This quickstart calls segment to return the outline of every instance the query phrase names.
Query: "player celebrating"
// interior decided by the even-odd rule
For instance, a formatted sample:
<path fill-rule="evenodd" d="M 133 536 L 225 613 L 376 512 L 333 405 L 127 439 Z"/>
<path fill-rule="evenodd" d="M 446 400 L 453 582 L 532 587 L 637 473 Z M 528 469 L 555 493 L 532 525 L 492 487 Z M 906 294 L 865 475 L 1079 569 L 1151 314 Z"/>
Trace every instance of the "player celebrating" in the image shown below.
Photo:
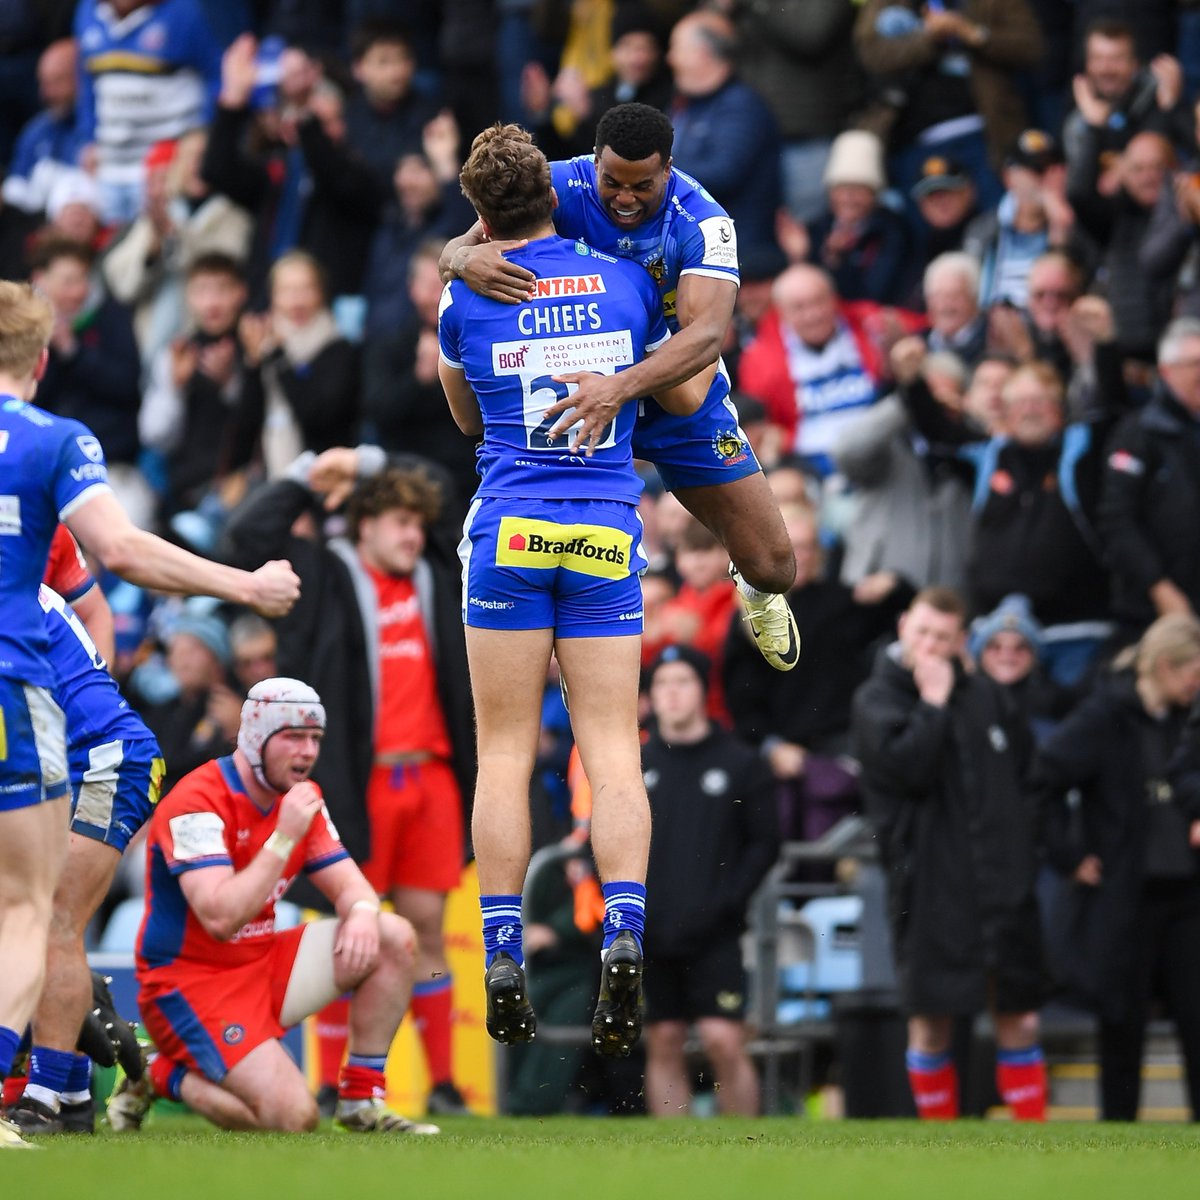
<path fill-rule="evenodd" d="M 478 295 L 456 280 L 447 285 L 441 303 L 439 373 L 456 421 L 465 433 L 483 433 L 479 487 L 468 514 L 460 553 L 464 568 L 463 616 L 476 714 L 479 768 L 472 827 L 481 891 L 489 1033 L 502 1042 L 528 1041 L 536 1028 L 523 977 L 520 893 L 530 853 L 528 786 L 536 754 L 544 680 L 552 649 L 572 692 L 572 726 L 596 796 L 592 842 L 606 897 L 602 991 L 593 1022 L 593 1042 L 603 1054 L 626 1055 L 640 1033 L 644 883 L 649 841 L 649 809 L 641 777 L 636 715 L 642 605 L 638 573 L 646 566 L 636 505 L 642 485 L 631 464 L 632 410 L 620 409 L 587 458 L 550 439 L 546 407 L 573 390 L 553 377 L 566 372 L 623 372 L 669 338 L 654 282 L 641 268 L 555 236 L 549 165 L 520 126 L 487 129 L 476 138 L 459 179 L 487 235 L 528 241 L 513 257 L 538 277 L 533 300 L 517 308 Z M 699 406 L 700 388 L 688 385 L 662 397 L 663 403 L 685 414 Z"/>
<path fill-rule="evenodd" d="M 552 181 L 559 201 L 552 220 L 557 233 L 642 265 L 657 282 L 667 323 L 676 335 L 661 352 L 623 372 L 581 377 L 556 369 L 556 382 L 578 384 L 568 401 L 562 391 L 548 410 L 555 437 L 574 424 L 570 448 L 593 450 L 627 401 L 652 396 L 716 363 L 702 408 L 685 422 L 674 418 L 651 398 L 639 400 L 633 455 L 654 462 L 665 486 L 726 545 L 751 628 L 764 658 L 780 671 L 792 670 L 799 658 L 799 634 L 783 595 L 794 582 L 795 564 L 779 510 L 729 399 L 730 381 L 718 353 L 733 311 L 739 282 L 736 234 L 732 220 L 697 181 L 672 167 L 673 128 L 663 112 L 635 102 L 611 108 L 598 123 L 595 156 L 552 163 Z M 528 301 L 535 273 L 509 252 L 523 243 L 519 240 L 490 244 L 480 223 L 448 244 L 440 262 L 443 279 L 458 277 L 479 293 L 514 305 Z"/>
<path fill-rule="evenodd" d="M 180 1100 L 222 1128 L 307 1131 L 316 1127 L 319 1113 L 301 1072 L 278 1039 L 286 1029 L 347 991 L 351 992 L 349 1057 L 341 1072 L 335 1123 L 350 1132 L 437 1134 L 437 1126 L 415 1124 L 383 1106 L 385 1059 L 412 992 L 415 937 L 411 925 L 396 914 L 382 914 L 375 892 L 341 845 L 316 785 L 309 778 L 318 756 L 326 715 L 317 693 L 297 679 L 273 678 L 254 685 L 243 707 L 237 748 L 231 756 L 208 762 L 183 778 L 157 807 L 149 827 L 145 915 L 136 946 L 140 1012 L 158 1051 L 140 1084 L 122 1083 L 108 1104 L 109 1123 L 119 1132 L 139 1128 L 154 1095 Z M 275 932 L 275 904 L 302 869 L 334 905 L 338 917 Z"/>
<path fill-rule="evenodd" d="M 54 675 L 47 659 L 48 637 L 36 595 L 55 527 L 61 517 L 106 566 L 134 582 L 176 592 L 202 591 L 257 607 L 269 616 L 287 611 L 297 595 L 297 579 L 286 563 L 270 563 L 251 574 L 204 561 L 134 527 L 109 490 L 102 448 L 84 425 L 47 414 L 28 402 L 45 370 L 54 318 L 50 305 L 25 284 L 0 282 L 0 548 L 4 558 L 0 577 L 0 745 L 0 964 L 0 1074 L 6 1074 L 42 989 L 52 902 L 65 855 L 68 823 L 64 806 L 69 789 L 63 713 L 53 699 Z M 27 1146 L 10 1124 L 0 1127 L 0 1146 Z"/>
<path fill-rule="evenodd" d="M 25 1135 L 93 1132 L 94 1108 L 90 1092 L 90 1058 L 75 1051 L 78 1032 L 92 1003 L 92 981 L 84 944 L 84 932 L 109 888 L 127 844 L 149 816 L 158 798 L 165 767 L 155 738 L 124 699 L 77 613 L 55 592 L 43 584 L 38 593 L 49 638 L 49 660 L 55 675 L 54 697 L 66 717 L 68 761 L 74 804 L 66 864 L 55 893 L 44 984 L 34 1019 L 29 1079 L 23 1096 L 7 1110 L 7 1118 Z"/>

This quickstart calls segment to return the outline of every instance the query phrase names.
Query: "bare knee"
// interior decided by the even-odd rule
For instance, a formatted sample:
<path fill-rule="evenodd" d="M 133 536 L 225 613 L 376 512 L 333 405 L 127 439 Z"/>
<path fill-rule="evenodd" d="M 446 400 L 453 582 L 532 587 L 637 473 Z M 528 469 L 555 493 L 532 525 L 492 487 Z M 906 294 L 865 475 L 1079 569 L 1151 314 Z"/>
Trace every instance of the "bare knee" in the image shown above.
<path fill-rule="evenodd" d="M 744 1030 L 740 1023 L 725 1020 L 717 1022 L 701 1022 L 698 1027 L 698 1031 L 704 1052 L 714 1066 L 719 1067 L 737 1062 L 744 1057 Z"/>
<path fill-rule="evenodd" d="M 320 1117 L 315 1100 L 305 1091 L 296 1090 L 254 1108 L 261 1130 L 294 1133 L 310 1132 L 317 1128 Z"/>
<path fill-rule="evenodd" d="M 417 938 L 413 925 L 405 918 L 393 913 L 381 913 L 379 918 L 380 926 L 380 953 L 381 961 L 403 968 L 411 968 L 415 958 L 417 946 Z"/>
<path fill-rule="evenodd" d="M 1040 1029 L 1038 1013 L 1035 1011 L 1020 1013 L 994 1014 L 997 1041 L 1002 1049 L 1022 1049 L 1033 1045 L 1038 1041 Z"/>
<path fill-rule="evenodd" d="M 729 547 L 731 558 L 740 573 L 749 585 L 761 591 L 773 593 L 786 593 L 793 585 L 796 575 L 796 565 L 794 553 L 786 538 L 778 545 L 776 539 L 767 537 L 763 531 L 759 531 L 759 536 L 744 543 L 739 539 L 734 546 Z"/>
<path fill-rule="evenodd" d="M 646 1044 L 649 1057 L 658 1062 L 675 1062 L 683 1060 L 687 1036 L 687 1026 L 682 1022 L 655 1022 L 646 1028 Z"/>

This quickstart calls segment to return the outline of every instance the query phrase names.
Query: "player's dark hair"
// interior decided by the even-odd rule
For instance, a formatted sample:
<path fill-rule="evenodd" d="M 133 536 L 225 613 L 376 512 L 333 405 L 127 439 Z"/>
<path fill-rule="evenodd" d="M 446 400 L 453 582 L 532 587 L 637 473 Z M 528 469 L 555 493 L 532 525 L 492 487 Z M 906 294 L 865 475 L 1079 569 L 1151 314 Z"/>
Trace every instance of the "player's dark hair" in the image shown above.
<path fill-rule="evenodd" d="M 1121 19 L 1113 17 L 1100 17 L 1089 23 L 1087 27 L 1085 37 L 1085 45 L 1087 39 L 1093 36 L 1098 36 L 1111 41 L 1127 41 L 1136 53 L 1136 38 L 1135 33 L 1131 25 Z"/>
<path fill-rule="evenodd" d="M 347 503 L 346 518 L 351 540 L 357 542 L 362 520 L 398 509 L 403 509 L 418 513 L 427 527 L 435 521 L 440 513 L 442 504 L 442 490 L 439 484 L 421 469 L 388 468 L 379 474 L 365 479 L 356 486 Z"/>
<path fill-rule="evenodd" d="M 400 45 L 411 58 L 414 54 L 410 30 L 404 23 L 388 17 L 377 16 L 364 19 L 353 29 L 350 38 L 351 61 L 356 63 L 374 46 L 378 44 Z"/>
<path fill-rule="evenodd" d="M 187 267 L 186 278 L 190 280 L 200 275 L 221 275 L 243 285 L 246 281 L 246 275 L 240 263 L 230 255 L 219 251 L 213 251 L 199 254 Z"/>
<path fill-rule="evenodd" d="M 550 222 L 553 210 L 550 167 L 544 155 L 534 144 L 530 134 L 518 125 L 497 123 L 476 136 L 460 175 L 461 191 L 493 233 L 505 238 L 520 237 Z"/>
<path fill-rule="evenodd" d="M 597 156 L 607 147 L 620 158 L 632 162 L 639 162 L 655 155 L 659 156 L 664 166 L 670 161 L 673 144 L 673 126 L 664 113 L 645 104 L 630 102 L 613 106 L 603 114 L 597 126 L 595 148 Z"/>
<path fill-rule="evenodd" d="M 96 257 L 93 248 L 86 243 L 49 231 L 47 233 L 34 239 L 28 258 L 30 271 L 44 271 L 60 258 L 71 258 L 90 269 Z"/>

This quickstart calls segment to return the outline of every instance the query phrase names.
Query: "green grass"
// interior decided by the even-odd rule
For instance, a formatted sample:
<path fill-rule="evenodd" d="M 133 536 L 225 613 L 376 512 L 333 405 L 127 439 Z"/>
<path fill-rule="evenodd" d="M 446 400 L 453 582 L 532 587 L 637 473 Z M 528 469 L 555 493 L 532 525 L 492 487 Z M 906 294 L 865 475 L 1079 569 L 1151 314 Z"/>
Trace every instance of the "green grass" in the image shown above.
<path fill-rule="evenodd" d="M 795 1118 L 652 1122 L 642 1119 L 445 1119 L 439 1139 L 392 1139 L 321 1132 L 306 1136 L 225 1134 L 189 1120 L 156 1119 L 139 1135 L 62 1138 L 46 1142 L 41 1153 L 9 1152 L 0 1161 L 1 1194 L 59 1200 L 103 1196 L 107 1200 L 258 1200 L 360 1197 L 364 1200 L 541 1200 L 625 1200 L 802 1197 L 806 1200 L 838 1200 L 843 1197 L 914 1200 L 945 1196 L 958 1200 L 1100 1200 L 1183 1200 L 1200 1190 L 1200 1130 L 1184 1126 L 1017 1125 L 966 1121 L 943 1127 L 907 1122 L 818 1122 Z"/>

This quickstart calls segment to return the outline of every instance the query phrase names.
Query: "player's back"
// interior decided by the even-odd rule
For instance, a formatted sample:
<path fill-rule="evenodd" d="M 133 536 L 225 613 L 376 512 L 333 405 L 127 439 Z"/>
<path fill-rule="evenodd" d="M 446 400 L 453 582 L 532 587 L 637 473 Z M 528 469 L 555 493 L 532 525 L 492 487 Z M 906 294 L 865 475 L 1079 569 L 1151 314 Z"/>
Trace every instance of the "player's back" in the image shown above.
<path fill-rule="evenodd" d="M 537 275 L 530 301 L 514 306 L 480 297 L 455 280 L 444 291 L 439 319 L 442 356 L 450 365 L 461 368 L 480 402 L 485 438 L 478 454 L 482 483 L 476 495 L 487 497 L 586 498 L 636 502 L 642 485 L 633 468 L 630 439 L 636 412 L 627 405 L 604 431 L 593 456 L 569 453 L 569 434 L 551 443 L 546 437 L 554 422 L 544 417 L 547 408 L 569 395 L 570 389 L 554 377 L 584 371 L 611 374 L 632 366 L 668 337 L 654 283 L 643 270 L 578 242 L 548 236 L 508 256 Z"/>
<path fill-rule="evenodd" d="M 103 659 L 80 619 L 61 596 L 43 583 L 38 594 L 49 641 L 48 660 L 55 674 L 55 697 L 66 716 L 68 752 L 72 755 L 99 742 L 127 738 L 151 738 L 151 733 L 122 696 Z"/>
<path fill-rule="evenodd" d="M 57 522 L 86 498 L 93 488 L 107 487 L 107 474 L 100 444 L 81 423 L 58 418 L 14 397 L 0 397 L 0 613 L 0 675 L 40 687 L 53 687 L 54 675 L 46 659 L 48 638 L 37 596 Z"/>

